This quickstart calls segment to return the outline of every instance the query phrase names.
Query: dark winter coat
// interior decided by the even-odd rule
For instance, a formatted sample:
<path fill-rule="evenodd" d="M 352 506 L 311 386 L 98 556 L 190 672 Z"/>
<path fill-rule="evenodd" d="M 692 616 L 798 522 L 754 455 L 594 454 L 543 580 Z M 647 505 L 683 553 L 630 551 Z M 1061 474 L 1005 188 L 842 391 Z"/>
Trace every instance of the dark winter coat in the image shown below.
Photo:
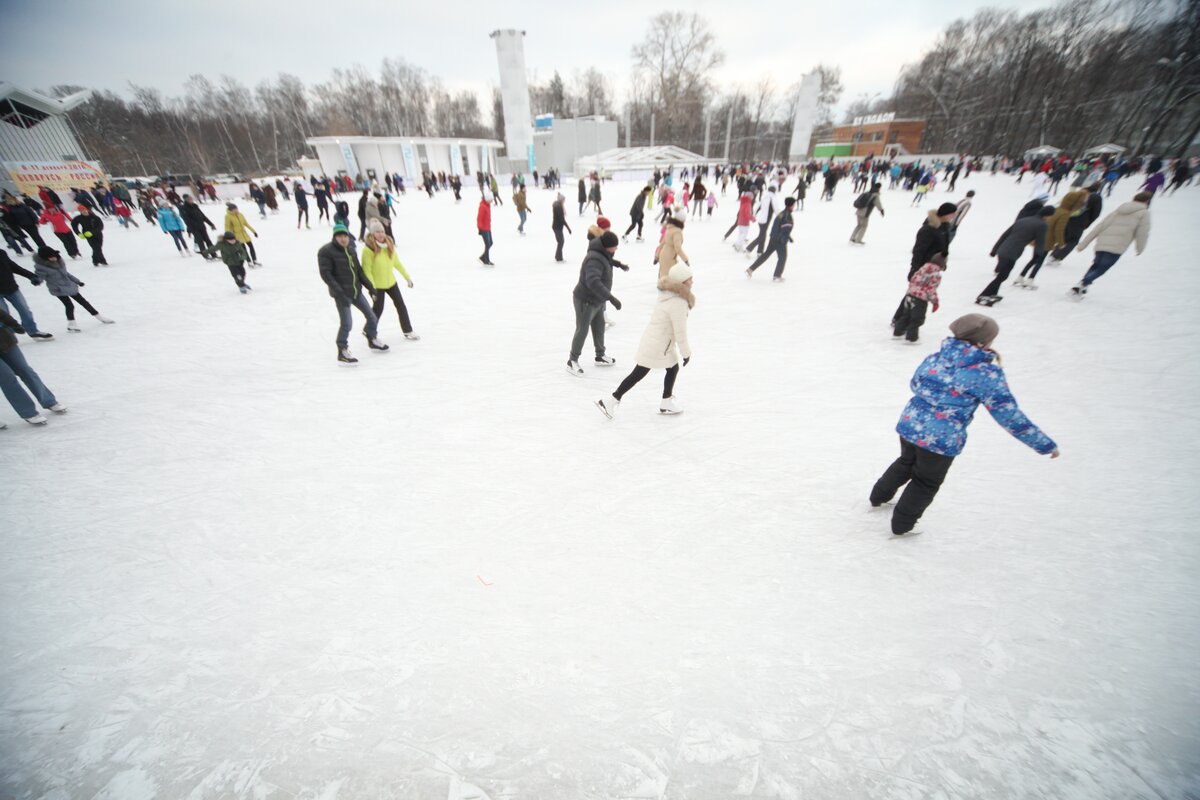
<path fill-rule="evenodd" d="M 369 291 L 374 292 L 374 287 L 364 274 L 353 241 L 345 249 L 334 240 L 319 249 L 317 256 L 320 276 L 329 288 L 329 295 L 341 305 L 348 305 L 359 295 L 362 287 L 366 286 Z"/>
<path fill-rule="evenodd" d="M 935 210 L 930 210 L 927 214 L 927 219 L 917 233 L 910 262 L 911 274 L 931 260 L 933 256 L 939 253 L 948 255 L 949 240 L 948 236 L 950 224 L 941 222 Z"/>
<path fill-rule="evenodd" d="M 82 283 L 67 270 L 65 263 L 60 258 L 57 262 L 52 262 L 35 254 L 32 258 L 34 263 L 37 276 L 46 282 L 47 288 L 52 296 L 58 297 L 67 296 L 73 296 L 78 294 L 78 286 Z"/>
<path fill-rule="evenodd" d="M 579 280 L 573 292 L 575 297 L 590 305 L 598 305 L 613 299 L 611 291 L 613 275 L 613 261 L 599 238 L 590 241 L 588 251 L 581 265 Z"/>
<path fill-rule="evenodd" d="M 580 179 L 578 183 L 578 202 L 583 203 L 587 201 L 587 191 L 584 180 Z"/>
<path fill-rule="evenodd" d="M 215 229 L 215 225 L 207 217 L 196 202 L 185 202 L 180 209 L 180 214 L 186 226 L 189 231 L 202 231 L 205 225 L 211 228 Z"/>
<path fill-rule="evenodd" d="M 992 254 L 1000 258 L 1015 261 L 1020 258 L 1024 249 L 1032 242 L 1035 248 L 1035 254 L 1040 253 L 1044 250 L 1048 227 L 1045 218 L 1039 216 L 1023 218 L 1014 223 L 1001 237 L 992 248 Z"/>
<path fill-rule="evenodd" d="M 776 243 L 780 248 L 785 248 L 790 238 L 794 223 L 792 213 L 785 209 L 775 219 L 770 234 L 770 239 Z"/>
<path fill-rule="evenodd" d="M 1046 205 L 1045 201 L 1036 197 L 1023 206 L 1016 218 L 1019 219 L 1034 216 Z"/>
<path fill-rule="evenodd" d="M 14 331 L 24 331 L 17 320 L 0 310 L 0 355 L 7 353 L 19 344 Z"/>
<path fill-rule="evenodd" d="M 646 199 L 647 193 L 641 192 L 636 197 L 630 210 L 630 217 L 635 222 L 644 218 L 644 213 L 646 205 Z"/>
<path fill-rule="evenodd" d="M 557 200 L 552 206 L 552 229 L 559 230 L 568 227 L 565 218 L 565 211 L 563 202 Z"/>
<path fill-rule="evenodd" d="M 36 228 L 38 224 L 38 214 L 29 206 L 23 203 L 19 203 L 10 207 L 6 206 L 3 215 L 4 221 L 15 229 L 19 229 Z"/>
<path fill-rule="evenodd" d="M 22 268 L 11 260 L 6 252 L 0 250 L 0 295 L 12 294 L 18 291 L 19 287 L 15 280 L 15 275 L 19 275 L 31 281 L 35 286 L 41 283 L 41 279 L 37 275 Z"/>
<path fill-rule="evenodd" d="M 72 219 L 72 230 L 79 235 L 88 234 L 92 235 L 83 238 L 90 238 L 101 234 L 104 226 L 102 221 L 97 214 L 90 213 L 86 215 L 81 214 Z"/>

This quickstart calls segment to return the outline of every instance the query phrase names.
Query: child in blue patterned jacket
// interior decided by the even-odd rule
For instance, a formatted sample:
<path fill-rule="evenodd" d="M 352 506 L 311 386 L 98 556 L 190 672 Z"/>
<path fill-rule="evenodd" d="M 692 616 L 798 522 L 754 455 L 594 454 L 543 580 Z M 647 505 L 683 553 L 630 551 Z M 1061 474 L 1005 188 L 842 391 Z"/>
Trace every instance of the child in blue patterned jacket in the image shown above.
<path fill-rule="evenodd" d="M 966 430 L 981 403 L 1004 429 L 1040 454 L 1059 457 L 1058 446 L 1022 413 L 1008 386 L 997 355 L 989 347 L 1000 331 L 997 322 L 983 314 L 966 314 L 949 325 L 954 338 L 945 339 L 939 351 L 927 357 L 915 372 L 910 385 L 914 395 L 905 408 L 895 430 L 900 434 L 901 454 L 875 483 L 869 498 L 875 508 L 891 500 L 900 488 L 908 484 L 894 509 L 891 524 L 894 535 L 909 533 L 932 502 L 955 457 L 961 453 L 967 437 Z"/>

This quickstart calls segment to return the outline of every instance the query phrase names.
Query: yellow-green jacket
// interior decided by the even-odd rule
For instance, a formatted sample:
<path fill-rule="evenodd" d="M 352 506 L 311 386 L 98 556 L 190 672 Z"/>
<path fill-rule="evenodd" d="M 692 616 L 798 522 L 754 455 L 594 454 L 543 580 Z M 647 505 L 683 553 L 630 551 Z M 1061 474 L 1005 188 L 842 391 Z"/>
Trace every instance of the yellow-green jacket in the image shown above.
<path fill-rule="evenodd" d="M 244 244 L 251 241 L 250 233 L 257 234 L 256 230 L 250 225 L 243 214 L 239 211 L 227 211 L 224 222 L 226 231 L 232 231 L 235 235 L 236 240 Z"/>
<path fill-rule="evenodd" d="M 396 285 L 394 270 L 399 272 L 407 282 L 411 280 L 409 276 L 394 250 L 390 254 L 387 247 L 382 246 L 377 250 L 365 245 L 361 257 L 361 266 L 368 279 L 378 291 L 383 291 Z"/>

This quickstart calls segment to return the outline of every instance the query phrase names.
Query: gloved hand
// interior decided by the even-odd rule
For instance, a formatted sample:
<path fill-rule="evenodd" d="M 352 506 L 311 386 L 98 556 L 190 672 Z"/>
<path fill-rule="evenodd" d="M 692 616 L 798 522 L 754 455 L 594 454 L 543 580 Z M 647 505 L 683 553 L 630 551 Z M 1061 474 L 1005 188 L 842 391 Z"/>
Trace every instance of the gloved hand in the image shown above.
<path fill-rule="evenodd" d="M 22 334 L 27 333 L 24 327 L 19 324 L 13 326 L 13 330 L 17 333 Z"/>
<path fill-rule="evenodd" d="M 938 311 L 939 307 L 939 303 L 935 301 L 933 304 L 932 309 L 932 313 L 936 313 Z"/>
<path fill-rule="evenodd" d="M 43 282 L 41 278 L 35 278 L 31 280 L 31 284 L 36 287 L 36 286 L 40 286 Z"/>
<path fill-rule="evenodd" d="M 84 287 L 85 285 L 85 283 L 81 281 L 76 281 L 77 285 L 80 287 Z"/>
<path fill-rule="evenodd" d="M 259 238 L 259 235 L 255 232 L 254 234 L 255 238 Z"/>
<path fill-rule="evenodd" d="M 683 366 L 686 366 L 685 367 L 689 364 L 690 360 L 690 356 L 683 358 Z"/>
<path fill-rule="evenodd" d="M 621 302 L 615 297 L 611 297 L 610 302 L 616 310 L 621 310 L 622 306 Z"/>
<path fill-rule="evenodd" d="M 407 283 L 407 288 L 414 288 L 414 283 L 410 280 L 409 280 L 405 283 Z"/>

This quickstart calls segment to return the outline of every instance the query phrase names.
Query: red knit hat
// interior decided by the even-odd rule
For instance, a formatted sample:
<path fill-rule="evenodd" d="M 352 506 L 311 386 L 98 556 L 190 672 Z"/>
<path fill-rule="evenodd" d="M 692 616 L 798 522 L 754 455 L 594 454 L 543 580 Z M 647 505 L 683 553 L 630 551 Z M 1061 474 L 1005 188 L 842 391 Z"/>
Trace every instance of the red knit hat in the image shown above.
<path fill-rule="evenodd" d="M 611 227 L 611 223 L 606 217 L 600 216 L 597 220 L 597 226 L 603 230 L 609 230 Z"/>

